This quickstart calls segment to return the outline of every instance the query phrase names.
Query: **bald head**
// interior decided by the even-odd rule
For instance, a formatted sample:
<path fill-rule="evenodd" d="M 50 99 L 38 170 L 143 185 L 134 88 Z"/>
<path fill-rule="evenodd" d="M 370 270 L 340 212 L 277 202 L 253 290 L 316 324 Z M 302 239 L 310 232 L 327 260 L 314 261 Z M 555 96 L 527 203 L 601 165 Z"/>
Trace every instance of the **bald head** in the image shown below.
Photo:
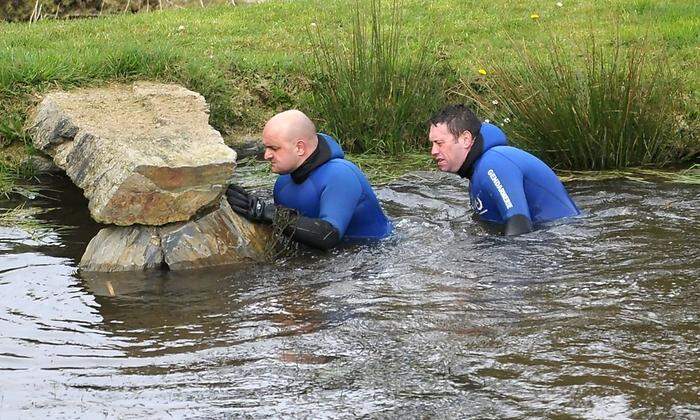
<path fill-rule="evenodd" d="M 317 142 L 316 132 L 316 128 L 313 122 L 302 112 L 298 110 L 288 110 L 275 115 L 267 122 L 263 130 L 263 137 L 272 136 L 282 140 L 291 142 L 299 140 L 303 140 L 307 142 Z"/>
<path fill-rule="evenodd" d="M 289 173 L 297 168 L 316 150 L 318 143 L 316 128 L 313 122 L 302 112 L 298 110 L 288 110 L 273 116 L 266 124 L 262 133 L 263 143 L 265 147 L 265 158 L 271 162 L 273 173 Z"/>

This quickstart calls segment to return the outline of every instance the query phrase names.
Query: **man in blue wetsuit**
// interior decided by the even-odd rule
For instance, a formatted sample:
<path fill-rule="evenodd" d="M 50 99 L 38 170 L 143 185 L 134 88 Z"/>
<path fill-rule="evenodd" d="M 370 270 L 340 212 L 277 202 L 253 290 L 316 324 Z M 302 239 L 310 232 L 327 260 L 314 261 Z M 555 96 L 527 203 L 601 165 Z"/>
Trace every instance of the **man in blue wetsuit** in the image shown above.
<path fill-rule="evenodd" d="M 505 235 L 515 235 L 533 231 L 533 225 L 565 217 L 578 215 L 579 211 L 568 195 L 562 183 L 546 164 L 534 156 L 517 148 L 508 146 L 505 134 L 496 126 L 481 122 L 470 109 L 463 105 L 450 105 L 434 115 L 430 121 L 429 139 L 432 144 L 431 154 L 441 171 L 456 173 L 460 176 L 470 180 L 470 197 L 472 206 L 482 220 L 503 225 Z"/>
<path fill-rule="evenodd" d="M 266 123 L 262 135 L 265 151 L 264 158 L 270 162 L 272 172 L 279 174 L 274 187 L 274 205 L 263 201 L 236 185 L 230 186 L 225 194 L 234 211 L 253 221 L 273 223 L 278 209 L 290 209 L 296 214 L 291 224 L 282 231 L 292 239 L 315 248 L 329 249 L 344 240 L 382 239 L 392 232 L 392 225 L 382 210 L 376 196 L 366 178 L 359 168 L 344 158 L 344 153 L 336 141 L 328 135 L 317 133 L 313 122 L 299 110 L 289 110 L 276 115 Z"/>

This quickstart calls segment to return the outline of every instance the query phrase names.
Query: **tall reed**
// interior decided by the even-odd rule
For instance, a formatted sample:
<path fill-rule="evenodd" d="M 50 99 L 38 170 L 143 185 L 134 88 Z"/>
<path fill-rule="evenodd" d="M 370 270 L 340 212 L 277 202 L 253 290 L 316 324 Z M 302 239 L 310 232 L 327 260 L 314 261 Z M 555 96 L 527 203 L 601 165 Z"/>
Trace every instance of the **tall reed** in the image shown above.
<path fill-rule="evenodd" d="M 653 50 L 643 42 L 624 47 L 618 38 L 608 47 L 599 44 L 592 37 L 582 53 L 567 54 L 561 42 L 556 41 L 542 54 L 526 50 L 521 53 L 520 60 L 513 65 L 498 65 L 480 82 L 462 81 L 463 92 L 477 105 L 482 116 L 502 125 L 512 142 L 535 153 L 554 166 L 569 169 L 609 169 L 651 164 L 659 166 L 676 160 L 685 153 L 691 153 L 693 139 L 682 134 L 679 123 L 684 117 L 683 100 L 683 83 L 674 75 L 661 54 Z"/>
<path fill-rule="evenodd" d="M 387 24 L 381 0 L 370 0 L 369 3 L 356 0 L 349 43 L 337 42 L 337 32 L 319 26 L 310 35 L 312 39 L 315 77 L 315 84 L 312 96 L 312 110 L 322 122 L 322 129 L 339 138 L 346 149 L 352 152 L 370 152 L 398 154 L 417 149 L 425 137 L 425 122 L 432 111 L 444 104 L 444 83 L 427 39 L 417 42 L 418 50 L 412 51 L 406 48 L 400 1 L 394 0 L 389 8 Z"/>

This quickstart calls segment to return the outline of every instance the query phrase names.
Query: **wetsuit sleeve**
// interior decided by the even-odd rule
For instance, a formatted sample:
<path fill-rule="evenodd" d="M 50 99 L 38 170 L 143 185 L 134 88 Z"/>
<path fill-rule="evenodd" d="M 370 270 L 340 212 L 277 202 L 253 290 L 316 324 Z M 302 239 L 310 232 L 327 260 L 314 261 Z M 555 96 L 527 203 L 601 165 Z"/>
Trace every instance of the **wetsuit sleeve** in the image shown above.
<path fill-rule="evenodd" d="M 297 216 L 295 222 L 282 231 L 285 235 L 296 241 L 317 249 L 328 250 L 332 248 L 340 242 L 340 236 L 338 230 L 331 224 L 323 220 L 301 216 Z"/>
<path fill-rule="evenodd" d="M 507 220 L 504 230 L 504 234 L 508 236 L 524 234 L 532 231 L 533 229 L 532 222 L 525 215 L 517 214 Z"/>
<path fill-rule="evenodd" d="M 357 177 L 350 167 L 340 164 L 333 166 L 331 173 L 323 187 L 320 200 L 319 213 L 319 218 L 331 224 L 338 230 L 340 239 L 342 239 L 357 207 L 362 195 L 362 187 Z"/>
<path fill-rule="evenodd" d="M 486 179 L 483 180 L 483 184 L 496 204 L 501 217 L 505 224 L 505 233 L 508 235 L 514 235 L 528 232 L 532 230 L 531 216 L 524 190 L 524 183 L 522 171 L 514 164 L 505 158 L 497 161 L 491 162 L 485 167 L 485 173 Z"/>
<path fill-rule="evenodd" d="M 325 250 L 332 248 L 339 243 L 341 239 L 341 235 L 338 229 L 332 224 L 327 221 L 320 218 L 312 218 L 301 215 L 298 209 L 287 207 L 279 204 L 279 199 L 285 186 L 292 181 L 288 175 L 278 177 L 274 187 L 273 193 L 275 202 L 276 214 L 273 220 L 276 225 L 282 225 L 282 230 L 283 234 L 293 240 L 314 248 Z M 317 187 L 323 187 L 325 182 Z"/>

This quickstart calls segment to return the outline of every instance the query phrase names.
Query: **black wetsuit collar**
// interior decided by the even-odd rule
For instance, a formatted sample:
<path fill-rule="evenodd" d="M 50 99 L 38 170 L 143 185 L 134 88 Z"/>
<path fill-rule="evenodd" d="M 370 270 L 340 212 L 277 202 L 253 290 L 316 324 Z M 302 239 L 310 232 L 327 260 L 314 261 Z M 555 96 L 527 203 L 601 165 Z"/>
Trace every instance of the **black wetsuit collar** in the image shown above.
<path fill-rule="evenodd" d="M 474 165 L 476 161 L 482 154 L 484 150 L 484 141 L 482 135 L 478 134 L 475 140 L 473 145 L 467 155 L 464 162 L 458 170 L 457 173 L 460 177 L 465 178 L 471 179 L 474 171 Z"/>
<path fill-rule="evenodd" d="M 309 176 L 313 170 L 322 165 L 331 159 L 331 152 L 330 147 L 327 142 L 322 136 L 317 134 L 318 141 L 318 145 L 315 151 L 295 170 L 290 174 L 294 183 L 299 184 L 304 182 Z"/>

